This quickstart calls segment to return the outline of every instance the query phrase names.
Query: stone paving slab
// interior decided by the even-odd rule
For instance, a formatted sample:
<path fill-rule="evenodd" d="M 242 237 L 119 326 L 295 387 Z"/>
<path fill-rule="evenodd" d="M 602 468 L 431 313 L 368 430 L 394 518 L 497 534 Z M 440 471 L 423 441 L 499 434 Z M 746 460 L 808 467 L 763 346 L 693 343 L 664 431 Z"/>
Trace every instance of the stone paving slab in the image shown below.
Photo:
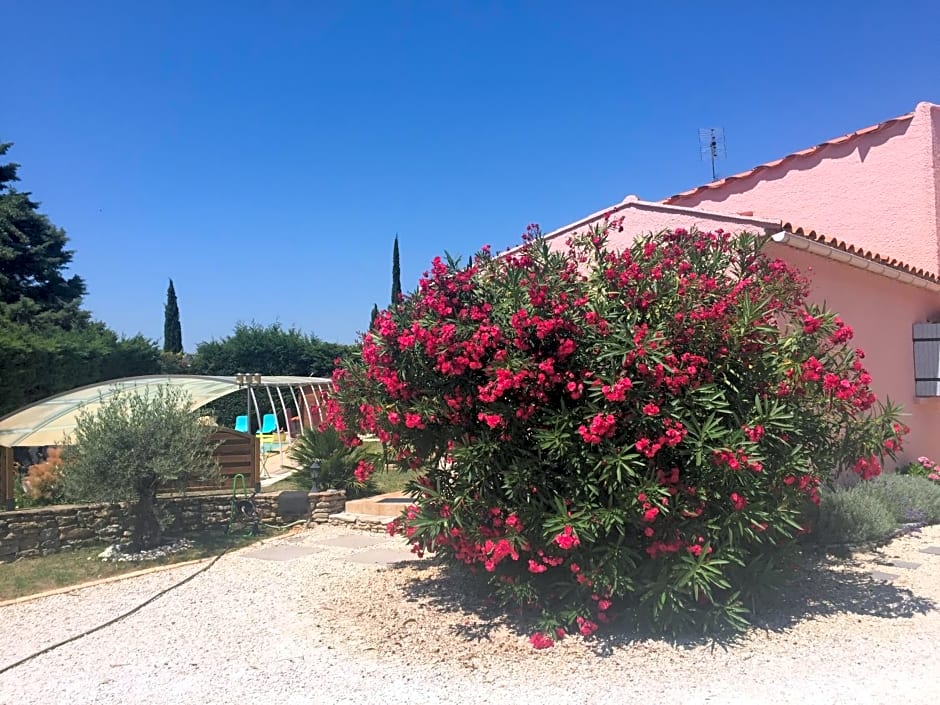
<path fill-rule="evenodd" d="M 414 554 L 405 551 L 386 549 L 374 549 L 369 551 L 365 551 L 351 556 L 346 559 L 351 562 L 367 564 L 385 565 L 392 564 L 404 561 L 412 561 L 421 560 Z"/>
<path fill-rule="evenodd" d="M 904 569 L 912 570 L 916 569 L 920 567 L 921 563 L 911 561 L 895 560 L 891 560 L 891 566 Z"/>
<path fill-rule="evenodd" d="M 869 575 L 875 580 L 889 582 L 900 576 L 896 574 L 879 571 L 869 571 Z"/>
<path fill-rule="evenodd" d="M 940 555 L 940 546 L 929 546 L 920 550 L 921 552 L 934 555 Z"/>
<path fill-rule="evenodd" d="M 347 548 L 363 548 L 370 547 L 382 542 L 385 538 L 359 534 L 351 534 L 313 542 L 321 546 L 327 546 Z"/>
<path fill-rule="evenodd" d="M 282 544 L 278 545 L 266 547 L 253 551 L 241 553 L 241 557 L 275 561 L 287 561 L 322 551 L 317 547 Z"/>

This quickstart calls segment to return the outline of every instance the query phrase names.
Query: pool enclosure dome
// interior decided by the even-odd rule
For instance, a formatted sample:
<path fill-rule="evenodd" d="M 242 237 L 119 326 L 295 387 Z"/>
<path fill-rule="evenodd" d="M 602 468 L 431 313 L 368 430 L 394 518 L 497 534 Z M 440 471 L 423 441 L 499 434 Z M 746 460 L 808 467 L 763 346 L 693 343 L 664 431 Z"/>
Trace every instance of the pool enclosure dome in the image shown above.
<path fill-rule="evenodd" d="M 246 384 L 232 376 L 164 375 L 151 375 L 110 380 L 72 390 L 49 397 L 0 418 L 0 446 L 13 447 L 59 445 L 74 428 L 80 412 L 93 412 L 115 394 L 121 392 L 144 394 L 159 387 L 172 387 L 184 390 L 191 397 L 193 409 L 197 409 L 211 402 L 246 388 Z M 275 410 L 283 408 L 286 414 L 288 406 L 297 410 L 302 425 L 314 425 L 319 409 L 312 411 L 311 406 L 319 407 L 322 395 L 331 381 L 326 378 L 313 377 L 253 375 L 248 394 L 252 397 L 263 389 Z"/>

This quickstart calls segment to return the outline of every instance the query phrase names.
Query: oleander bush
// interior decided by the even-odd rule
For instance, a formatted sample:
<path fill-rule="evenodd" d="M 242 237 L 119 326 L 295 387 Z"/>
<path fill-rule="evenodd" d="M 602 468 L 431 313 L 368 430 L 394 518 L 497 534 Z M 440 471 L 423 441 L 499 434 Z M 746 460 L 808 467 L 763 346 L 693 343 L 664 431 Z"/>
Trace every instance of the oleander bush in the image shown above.
<path fill-rule="evenodd" d="M 520 248 L 494 259 L 485 247 L 468 266 L 437 258 L 415 292 L 377 316 L 358 353 L 335 371 L 329 422 L 353 446 L 362 434 L 375 434 L 403 463 L 417 469 L 413 505 L 389 528 L 402 532 L 417 553 L 434 552 L 487 578 L 504 606 L 526 610 L 537 623 L 532 645 L 542 648 L 572 630 L 588 635 L 616 619 L 674 634 L 693 629 L 745 628 L 751 606 L 783 582 L 797 537 L 812 530 L 807 509 L 819 502 L 819 488 L 840 474 L 853 472 L 867 480 L 880 474 L 884 455 L 893 456 L 904 432 L 895 406 L 877 402 L 860 351 L 849 346 L 853 330 L 833 313 L 807 302 L 807 282 L 786 264 L 762 255 L 763 236 L 674 230 L 638 237 L 627 250 L 608 248 L 607 238 L 621 223 L 611 220 L 553 250 L 532 226 Z"/>

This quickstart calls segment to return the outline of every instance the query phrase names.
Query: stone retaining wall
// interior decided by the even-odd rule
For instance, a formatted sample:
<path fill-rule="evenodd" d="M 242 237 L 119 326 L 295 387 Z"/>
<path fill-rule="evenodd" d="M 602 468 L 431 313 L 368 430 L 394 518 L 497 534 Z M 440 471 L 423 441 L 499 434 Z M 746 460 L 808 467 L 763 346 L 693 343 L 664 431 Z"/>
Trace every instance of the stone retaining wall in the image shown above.
<path fill-rule="evenodd" d="M 0 562 L 7 562 L 23 557 L 33 557 L 95 545 L 122 542 L 131 536 L 133 520 L 127 503 L 103 504 L 65 505 L 0 512 Z M 161 498 L 158 503 L 167 532 L 180 533 L 222 527 L 228 524 L 231 511 L 231 495 L 216 494 Z M 281 516 L 278 512 L 278 493 L 255 495 L 254 502 L 260 521 L 271 525 L 283 525 L 299 519 L 315 523 L 326 523 L 330 514 L 342 512 L 345 504 L 345 492 L 335 490 L 309 494 L 308 511 L 300 515 Z"/>
<path fill-rule="evenodd" d="M 346 497 L 345 491 L 339 490 L 327 490 L 318 492 L 312 492 L 308 494 L 309 499 L 310 513 L 309 522 L 316 523 L 327 523 L 331 515 L 343 512 L 345 508 Z"/>
<path fill-rule="evenodd" d="M 338 526 L 377 533 L 386 533 L 388 523 L 392 521 L 393 517 L 387 517 L 341 512 L 343 513 L 334 514 L 329 517 L 329 525 Z"/>

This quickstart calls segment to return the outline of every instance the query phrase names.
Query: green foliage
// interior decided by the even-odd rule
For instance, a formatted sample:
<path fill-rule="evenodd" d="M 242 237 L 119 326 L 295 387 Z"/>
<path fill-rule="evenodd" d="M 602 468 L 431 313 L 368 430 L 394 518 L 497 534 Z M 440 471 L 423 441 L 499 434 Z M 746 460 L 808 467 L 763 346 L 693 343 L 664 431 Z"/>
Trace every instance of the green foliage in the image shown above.
<path fill-rule="evenodd" d="M 169 353 L 182 354 L 183 350 L 180 316 L 178 305 L 177 297 L 172 279 L 170 279 L 166 298 L 164 322 L 164 340 L 163 351 Z"/>
<path fill-rule="evenodd" d="M 79 415 L 74 433 L 63 453 L 63 474 L 66 497 L 78 501 L 129 501 L 135 503 L 134 543 L 140 547 L 152 547 L 160 543 L 162 532 L 155 503 L 158 488 L 181 484 L 188 480 L 210 478 L 218 471 L 209 439 L 213 429 L 198 422 L 199 412 L 191 409 L 191 401 L 185 393 L 175 388 L 161 387 L 153 394 L 126 392 L 118 393 L 106 399 L 94 413 L 84 412 Z"/>
<path fill-rule="evenodd" d="M 279 323 L 268 325 L 238 323 L 232 335 L 222 339 L 199 343 L 191 364 L 194 374 L 231 375 L 241 372 L 259 372 L 266 375 L 329 376 L 334 368 L 334 360 L 350 351 L 350 346 L 322 341 L 315 336 L 305 334 L 295 328 L 284 329 Z"/>
<path fill-rule="evenodd" d="M 188 356 L 183 354 L 168 352 L 161 352 L 159 356 L 159 372 L 162 374 L 172 375 L 183 374 L 192 374 L 191 369 L 190 360 Z"/>
<path fill-rule="evenodd" d="M 360 463 L 365 462 L 374 469 L 379 463 L 379 456 L 361 446 L 350 448 L 344 444 L 339 434 L 333 428 L 326 428 L 322 430 L 308 429 L 295 441 L 289 452 L 289 456 L 299 468 L 299 473 L 309 476 L 311 464 L 319 462 L 318 485 L 325 489 L 341 489 L 346 491 L 349 497 L 359 496 L 369 491 L 374 486 L 370 478 L 363 481 L 356 479 L 355 472 Z"/>
<path fill-rule="evenodd" d="M 873 480 L 848 489 L 840 488 L 824 492 L 815 533 L 818 540 L 825 544 L 849 544 L 885 540 L 897 529 L 897 522 L 879 494 L 867 490 Z"/>
<path fill-rule="evenodd" d="M 924 477 L 894 474 L 886 475 L 846 488 L 838 488 L 823 493 L 823 500 L 820 507 L 816 533 L 820 542 L 830 544 L 888 540 L 901 524 L 909 523 L 930 524 L 940 523 L 940 485 Z"/>
<path fill-rule="evenodd" d="M 11 185 L 16 179 L 17 164 L 0 164 L 0 414 L 5 414 L 27 404 L 57 393 L 107 379 L 153 373 L 158 370 L 158 350 L 155 344 L 139 335 L 132 338 L 120 338 L 103 324 L 92 321 L 89 313 L 80 307 L 85 285 L 79 276 L 66 277 L 65 272 L 74 254 L 66 248 L 67 236 L 38 211 L 38 204 L 30 199 L 30 194 L 16 191 Z M 0 157 L 7 152 L 10 144 L 0 144 Z"/>
<path fill-rule="evenodd" d="M 755 601 L 781 584 L 798 537 L 809 530 L 808 511 L 819 498 L 819 487 L 846 471 L 868 478 L 880 473 L 882 459 L 897 450 L 903 430 L 896 406 L 877 402 L 859 352 L 849 345 L 853 332 L 836 314 L 809 303 L 806 280 L 784 263 L 763 256 L 761 235 L 668 231 L 639 237 L 622 250 L 608 247 L 607 236 L 621 237 L 616 220 L 563 242 L 546 242 L 533 226 L 521 247 L 498 259 L 480 251 L 469 268 L 438 257 L 415 293 L 379 315 L 361 347 L 334 376 L 336 392 L 329 401 L 329 419 L 349 442 L 371 433 L 420 474 L 411 488 L 415 503 L 396 524 L 416 550 L 434 552 L 482 573 L 506 608 L 532 610 L 542 630 L 576 630 L 587 636 L 616 617 L 675 634 L 691 629 L 744 628 Z M 532 644 L 548 645 L 541 633 Z"/>
<path fill-rule="evenodd" d="M 376 318 L 378 317 L 379 311 L 377 304 L 374 304 L 372 311 L 371 309 L 369 328 L 371 328 L 374 323 Z"/>
<path fill-rule="evenodd" d="M 392 271 L 391 305 L 393 306 L 398 303 L 402 293 L 401 280 L 399 246 L 397 233 L 394 242 L 393 252 Z"/>
<path fill-rule="evenodd" d="M 935 524 L 940 523 L 940 484 L 923 477 L 899 475 L 885 475 L 863 484 L 862 490 L 878 498 L 887 508 L 895 520 L 900 523 L 916 523 Z"/>
<path fill-rule="evenodd" d="M 23 478 L 18 472 L 13 483 L 14 504 L 13 505 L 15 509 L 23 509 L 38 506 L 36 502 L 31 498 L 29 496 L 22 482 Z"/>
<path fill-rule="evenodd" d="M 0 415 L 33 402 L 64 391 L 110 379 L 155 373 L 159 371 L 159 351 L 155 343 L 139 335 L 131 338 L 120 338 L 103 324 L 95 322 L 71 329 L 64 329 L 52 326 L 38 330 L 34 325 L 20 324 L 0 316 Z"/>
<path fill-rule="evenodd" d="M 10 163 L 0 166 L 0 302 L 4 307 L 4 315 L 15 321 L 26 322 L 38 315 L 55 315 L 58 324 L 67 326 L 71 317 L 80 316 L 78 307 L 85 292 L 84 282 L 76 275 L 66 278 L 64 272 L 72 260 L 73 252 L 66 249 L 67 238 L 64 230 L 56 227 L 38 211 L 39 204 L 31 200 L 29 192 L 19 192 L 11 185 L 18 180 L 17 164 Z M 8 143 L 0 143 L 0 157 L 4 156 L 12 145 Z"/>

